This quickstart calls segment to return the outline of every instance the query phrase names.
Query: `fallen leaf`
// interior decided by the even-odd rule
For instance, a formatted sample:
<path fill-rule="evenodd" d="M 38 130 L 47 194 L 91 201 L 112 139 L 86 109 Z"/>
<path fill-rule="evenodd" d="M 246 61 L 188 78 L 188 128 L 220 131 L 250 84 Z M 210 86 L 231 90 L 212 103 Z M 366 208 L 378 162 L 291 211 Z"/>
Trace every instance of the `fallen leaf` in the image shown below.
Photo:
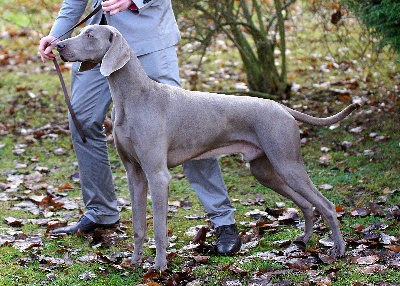
<path fill-rule="evenodd" d="M 205 264 L 209 261 L 210 257 L 209 256 L 195 255 L 197 256 L 193 256 L 193 258 L 196 262 L 201 264 Z"/>
<path fill-rule="evenodd" d="M 320 243 L 326 247 L 330 247 L 334 246 L 334 242 L 332 238 L 328 237 L 324 238 L 323 238 L 319 240 L 319 244 Z"/>
<path fill-rule="evenodd" d="M 349 131 L 349 132 L 354 133 L 360 133 L 365 129 L 361 126 L 353 128 L 352 127 Z"/>
<path fill-rule="evenodd" d="M 78 276 L 79 279 L 82 280 L 88 280 L 96 277 L 98 276 L 94 273 L 89 271 L 87 271 L 83 273 Z"/>
<path fill-rule="evenodd" d="M 332 158 L 332 155 L 328 154 L 326 154 L 322 155 L 319 159 L 319 164 L 323 166 L 329 166 L 330 163 Z"/>
<path fill-rule="evenodd" d="M 88 253 L 78 258 L 79 261 L 82 262 L 95 262 L 97 260 L 98 256 L 96 253 Z"/>
<path fill-rule="evenodd" d="M 328 255 L 322 254 L 323 253 L 318 253 L 318 257 L 322 262 L 326 264 L 330 264 L 336 261 L 336 259 Z"/>
<path fill-rule="evenodd" d="M 384 244 L 387 245 L 388 245 L 397 241 L 397 238 L 393 236 L 388 235 L 382 232 L 380 235 L 380 239 L 379 241 Z"/>
<path fill-rule="evenodd" d="M 34 247 L 40 247 L 42 244 L 42 238 L 39 236 L 32 236 L 25 239 L 21 239 L 15 240 L 14 244 L 13 242 L 13 247 L 17 249 L 22 252 L 29 250 Z"/>
<path fill-rule="evenodd" d="M 5 245 L 9 245 L 8 246 L 15 241 L 15 237 L 11 235 L 8 235 L 0 234 L 0 247 Z"/>
<path fill-rule="evenodd" d="M 333 186 L 329 184 L 323 184 L 318 187 L 325 190 L 329 190 L 333 189 Z"/>
<path fill-rule="evenodd" d="M 230 265 L 228 269 L 234 273 L 235 274 L 242 276 L 242 277 L 248 275 L 248 272 L 235 265 Z"/>
<path fill-rule="evenodd" d="M 365 208 L 357 208 L 355 209 L 350 213 L 354 216 L 359 216 L 364 217 L 369 215 L 369 210 Z"/>
<path fill-rule="evenodd" d="M 13 218 L 15 217 L 8 217 L 4 218 L 4 221 L 9 225 L 15 227 L 20 227 L 24 225 L 25 223 L 25 221 L 21 219 Z"/>
<path fill-rule="evenodd" d="M 379 256 L 377 255 L 369 255 L 371 256 L 360 257 L 356 260 L 357 264 L 362 265 L 366 265 L 373 264 L 379 260 Z"/>
<path fill-rule="evenodd" d="M 197 232 L 195 236 L 192 240 L 192 243 L 203 243 L 205 242 L 208 231 L 210 230 L 209 227 L 202 226 Z"/>
<path fill-rule="evenodd" d="M 310 268 L 314 265 L 308 261 L 304 259 L 298 258 L 294 258 L 289 260 L 288 260 L 287 264 L 286 262 L 287 267 L 294 269 L 303 270 L 301 271 L 312 269 Z"/>
<path fill-rule="evenodd" d="M 384 265 L 374 264 L 372 265 L 366 266 L 365 268 L 361 269 L 362 274 L 363 273 L 370 274 L 378 274 L 382 275 L 386 273 L 387 268 L 388 267 Z"/>
<path fill-rule="evenodd" d="M 147 272 L 143 277 L 143 280 L 147 281 L 148 280 L 158 278 L 162 277 L 161 276 L 161 275 L 160 271 L 150 268 Z M 158 285 L 160 284 L 155 284 Z"/>
<path fill-rule="evenodd" d="M 68 153 L 69 152 L 65 149 L 60 147 L 58 147 L 54 148 L 54 151 L 53 151 L 55 155 L 64 155 Z"/>
<path fill-rule="evenodd" d="M 298 214 L 298 210 L 293 208 L 288 208 L 282 215 L 278 217 L 278 221 L 281 223 L 286 224 L 293 224 L 299 221 L 300 219 L 300 218 Z"/>
<path fill-rule="evenodd" d="M 386 248 L 395 252 L 400 252 L 400 245 L 385 245 L 384 248 Z"/>

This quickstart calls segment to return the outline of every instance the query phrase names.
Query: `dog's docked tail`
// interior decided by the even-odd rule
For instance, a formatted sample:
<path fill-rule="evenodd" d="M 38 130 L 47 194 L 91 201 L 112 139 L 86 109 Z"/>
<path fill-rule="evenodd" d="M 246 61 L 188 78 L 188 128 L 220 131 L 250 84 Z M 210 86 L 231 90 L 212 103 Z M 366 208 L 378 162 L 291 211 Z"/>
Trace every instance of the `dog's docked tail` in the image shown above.
<path fill-rule="evenodd" d="M 354 103 L 348 106 L 340 112 L 332 116 L 325 118 L 317 118 L 300 112 L 289 108 L 285 106 L 285 107 L 290 114 L 297 120 L 301 122 L 313 125 L 322 126 L 328 126 L 333 124 L 342 120 L 346 117 L 353 111 L 356 109 L 358 109 L 361 105 L 357 103 Z"/>

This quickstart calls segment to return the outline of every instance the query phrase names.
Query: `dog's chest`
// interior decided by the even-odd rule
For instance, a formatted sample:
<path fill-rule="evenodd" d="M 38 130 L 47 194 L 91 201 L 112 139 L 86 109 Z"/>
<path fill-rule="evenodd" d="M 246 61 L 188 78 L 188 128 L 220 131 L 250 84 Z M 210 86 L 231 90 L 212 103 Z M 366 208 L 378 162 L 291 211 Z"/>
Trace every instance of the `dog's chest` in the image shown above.
<path fill-rule="evenodd" d="M 132 162 L 133 161 L 139 162 L 135 146 L 135 142 L 133 142 L 133 138 L 129 136 L 127 136 L 127 130 L 122 126 L 115 126 L 113 132 L 114 137 L 115 145 L 119 154 L 122 155 L 121 157 L 122 161 L 125 158 Z"/>

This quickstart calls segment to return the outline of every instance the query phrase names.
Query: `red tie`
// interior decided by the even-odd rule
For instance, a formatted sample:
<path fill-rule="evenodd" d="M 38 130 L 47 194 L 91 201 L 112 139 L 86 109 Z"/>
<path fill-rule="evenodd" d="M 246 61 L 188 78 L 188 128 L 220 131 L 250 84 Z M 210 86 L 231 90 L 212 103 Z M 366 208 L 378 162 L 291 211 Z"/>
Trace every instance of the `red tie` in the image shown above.
<path fill-rule="evenodd" d="M 137 7 L 134 3 L 127 8 L 132 11 L 136 11 L 139 9 Z"/>

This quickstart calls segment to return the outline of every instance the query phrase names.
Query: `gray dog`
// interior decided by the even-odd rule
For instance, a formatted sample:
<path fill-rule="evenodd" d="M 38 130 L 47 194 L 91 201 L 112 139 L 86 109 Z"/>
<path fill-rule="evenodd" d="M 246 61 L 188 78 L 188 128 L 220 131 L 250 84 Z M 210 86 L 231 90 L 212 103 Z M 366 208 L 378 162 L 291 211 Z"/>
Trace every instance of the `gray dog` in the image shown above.
<path fill-rule="evenodd" d="M 360 105 L 352 104 L 336 115 L 326 118 L 315 118 L 288 108 L 274 101 L 249 97 L 241 97 L 189 91 L 155 82 L 147 76 L 139 61 L 119 32 L 114 27 L 93 25 L 85 27 L 78 36 L 59 42 L 57 48 L 64 61 L 81 61 L 80 71 L 88 70 L 101 63 L 100 72 L 108 79 L 114 105 L 114 136 L 118 152 L 127 172 L 133 211 L 134 235 L 134 251 L 130 263 L 135 264 L 142 262 L 143 243 L 147 236 L 146 219 L 147 190 L 149 185 L 153 207 L 156 253 L 155 268 L 163 270 L 167 269 L 166 250 L 168 244 L 167 215 L 168 189 L 171 177 L 168 169 L 189 160 L 206 158 L 223 154 L 242 153 L 245 160 L 250 163 L 250 170 L 261 184 L 292 200 L 303 211 L 305 222 L 305 232 L 296 239 L 307 243 L 312 236 L 313 216 L 313 205 L 326 220 L 331 228 L 334 244 L 329 254 L 334 257 L 342 256 L 346 248 L 340 229 L 334 205 L 319 192 L 308 176 L 302 159 L 298 126 L 296 120 L 306 123 L 321 126 L 330 125 L 343 119 Z"/>

